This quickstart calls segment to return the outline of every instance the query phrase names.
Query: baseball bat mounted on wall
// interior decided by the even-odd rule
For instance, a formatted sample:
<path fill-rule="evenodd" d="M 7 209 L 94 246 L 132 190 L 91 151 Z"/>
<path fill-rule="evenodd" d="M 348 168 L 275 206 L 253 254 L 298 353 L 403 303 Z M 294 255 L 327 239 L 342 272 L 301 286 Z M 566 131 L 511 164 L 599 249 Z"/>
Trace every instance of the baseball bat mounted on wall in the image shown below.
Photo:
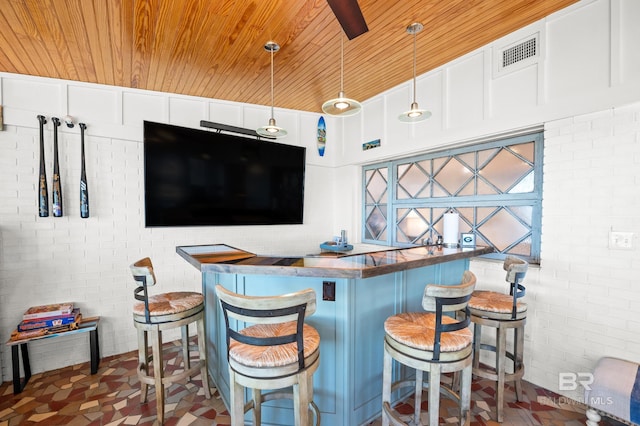
<path fill-rule="evenodd" d="M 40 151 L 39 186 L 38 195 L 39 217 L 49 217 L 48 202 L 48 192 L 46 174 L 44 154 L 44 124 L 46 124 L 46 118 L 42 115 L 38 115 L 37 117 L 39 121 L 39 135 Z"/>
<path fill-rule="evenodd" d="M 59 170 L 58 147 L 58 128 L 61 124 L 60 119 L 56 117 L 52 117 L 51 120 L 54 127 L 54 153 L 53 176 L 52 203 L 53 217 L 59 217 L 63 216 L 62 192 L 60 175 Z"/>
<path fill-rule="evenodd" d="M 85 155 L 85 149 L 84 132 L 86 128 L 86 123 L 78 123 L 81 131 L 81 166 L 80 189 L 80 214 L 82 218 L 89 218 L 89 201 L 87 180 L 86 176 Z"/>

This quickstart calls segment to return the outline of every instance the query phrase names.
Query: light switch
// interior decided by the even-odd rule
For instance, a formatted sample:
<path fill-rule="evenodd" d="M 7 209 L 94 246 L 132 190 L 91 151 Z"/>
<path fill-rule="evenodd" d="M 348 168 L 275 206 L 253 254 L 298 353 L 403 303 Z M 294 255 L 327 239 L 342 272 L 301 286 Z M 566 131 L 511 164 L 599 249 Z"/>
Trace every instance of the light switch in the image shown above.
<path fill-rule="evenodd" d="M 628 232 L 610 231 L 609 236 L 609 249 L 633 249 L 633 232 Z"/>

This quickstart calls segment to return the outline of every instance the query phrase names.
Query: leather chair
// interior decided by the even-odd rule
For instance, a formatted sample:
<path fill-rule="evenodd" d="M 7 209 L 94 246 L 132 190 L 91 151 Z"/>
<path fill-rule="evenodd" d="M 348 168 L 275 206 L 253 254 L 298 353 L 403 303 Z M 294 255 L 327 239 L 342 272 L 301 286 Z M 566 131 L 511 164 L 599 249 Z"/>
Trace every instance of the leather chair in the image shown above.
<path fill-rule="evenodd" d="M 211 397 L 209 385 L 205 344 L 206 340 L 204 317 L 204 299 L 202 294 L 194 292 L 170 292 L 149 296 L 148 287 L 155 285 L 156 280 L 151 260 L 147 257 L 136 262 L 130 266 L 134 280 L 140 284 L 134 291 L 135 302 L 133 308 L 133 320 L 138 333 L 138 346 L 139 360 L 138 375 L 141 385 L 141 403 L 146 403 L 148 386 L 155 386 L 157 414 L 157 420 L 161 425 L 164 421 L 164 395 L 166 387 L 190 377 L 200 375 L 204 392 L 207 398 Z M 184 369 L 176 374 L 166 375 L 163 359 L 163 350 L 182 350 Z M 162 331 L 181 328 L 181 345 L 170 348 L 163 348 Z M 195 322 L 197 326 L 197 348 L 200 360 L 192 364 L 190 358 L 190 349 L 196 349 L 195 344 L 190 347 L 188 325 Z M 149 356 L 149 339 L 153 353 Z"/>
<path fill-rule="evenodd" d="M 473 335 L 469 327 L 469 317 L 467 305 L 475 286 L 476 278 L 472 272 L 465 270 L 460 285 L 444 285 L 428 284 L 424 291 L 422 303 L 425 312 L 414 312 L 402 313 L 389 317 L 385 322 L 383 385 L 382 402 L 382 425 L 406 425 L 401 416 L 394 410 L 391 395 L 393 391 L 410 386 L 414 387 L 415 409 L 412 425 L 420 423 L 420 418 L 423 384 L 423 372 L 428 372 L 428 405 L 430 425 L 438 425 L 440 393 L 458 402 L 460 407 L 460 425 L 465 424 L 469 422 L 472 369 L 472 349 Z M 392 383 L 392 360 L 415 370 L 415 379 L 398 380 Z M 441 374 L 461 372 L 459 394 L 441 382 Z M 466 314 L 463 319 L 458 319 L 455 314 L 462 309 Z"/>

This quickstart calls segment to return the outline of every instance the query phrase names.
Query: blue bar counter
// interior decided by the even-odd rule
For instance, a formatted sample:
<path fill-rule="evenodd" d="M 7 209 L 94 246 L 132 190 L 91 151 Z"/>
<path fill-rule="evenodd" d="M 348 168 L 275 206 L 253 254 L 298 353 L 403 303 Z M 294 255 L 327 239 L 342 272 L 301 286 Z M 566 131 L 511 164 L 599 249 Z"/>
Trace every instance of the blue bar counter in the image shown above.
<path fill-rule="evenodd" d="M 381 415 L 384 322 L 389 316 L 408 311 L 421 311 L 422 294 L 426 283 L 458 284 L 472 257 L 490 253 L 492 249 L 487 247 L 465 248 L 419 247 L 396 249 L 383 247 L 344 253 L 331 252 L 297 256 L 259 255 L 223 244 L 180 246 L 176 248 L 177 253 L 201 272 L 206 308 L 208 370 L 227 406 L 229 402 L 229 389 L 223 316 L 215 293 L 215 286 L 219 284 L 236 293 L 259 296 L 283 294 L 313 287 L 318 297 L 316 313 L 306 320 L 318 330 L 321 337 L 320 366 L 314 376 L 314 399 L 320 410 L 323 425 L 349 426 L 365 424 Z M 293 409 L 290 401 L 274 400 L 263 404 L 263 425 L 293 425 Z"/>

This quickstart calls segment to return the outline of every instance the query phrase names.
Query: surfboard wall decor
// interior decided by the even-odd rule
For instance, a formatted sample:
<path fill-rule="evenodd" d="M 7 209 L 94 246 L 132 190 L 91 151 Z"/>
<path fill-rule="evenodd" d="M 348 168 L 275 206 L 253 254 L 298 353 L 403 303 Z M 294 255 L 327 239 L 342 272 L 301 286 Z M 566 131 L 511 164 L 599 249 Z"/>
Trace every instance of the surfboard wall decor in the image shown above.
<path fill-rule="evenodd" d="M 326 145 L 326 126 L 325 122 L 324 117 L 321 116 L 318 121 L 317 134 L 317 140 L 318 152 L 321 157 L 324 156 L 325 149 Z"/>

